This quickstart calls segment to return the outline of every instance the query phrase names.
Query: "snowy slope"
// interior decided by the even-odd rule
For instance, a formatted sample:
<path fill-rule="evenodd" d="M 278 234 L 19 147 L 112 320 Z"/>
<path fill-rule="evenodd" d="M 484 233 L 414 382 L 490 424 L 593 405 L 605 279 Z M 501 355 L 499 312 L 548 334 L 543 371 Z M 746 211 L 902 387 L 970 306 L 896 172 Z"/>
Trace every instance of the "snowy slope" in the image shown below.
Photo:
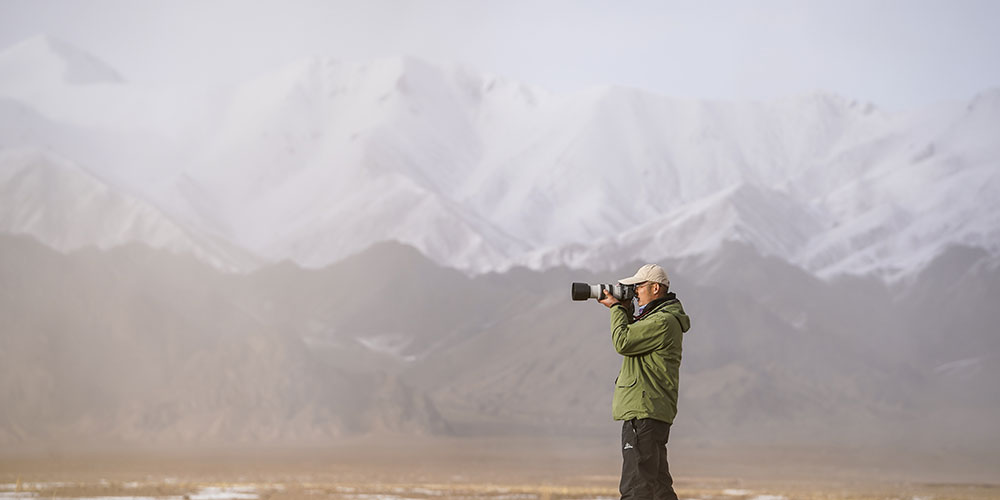
<path fill-rule="evenodd" d="M 489 158 L 489 177 L 466 189 L 486 196 L 471 196 L 469 202 L 490 218 L 501 222 L 501 227 L 524 238 L 550 245 L 581 243 L 619 233 L 629 227 L 658 218 L 684 205 L 744 183 L 777 186 L 794 173 L 821 159 L 840 142 L 846 131 L 868 118 L 848 105 L 831 114 L 827 96 L 808 97 L 790 104 L 720 103 L 675 100 L 632 89 L 607 88 L 572 96 L 553 113 L 538 118 L 549 121 L 544 130 L 507 158 Z M 493 194 L 491 186 L 504 186 Z"/>
<path fill-rule="evenodd" d="M 730 105 L 671 100 L 633 89 L 606 88 L 563 98 L 494 77 L 471 75 L 466 68 L 437 67 L 408 57 L 362 65 L 319 59 L 303 61 L 243 86 L 235 95 L 224 127 L 190 179 L 222 200 L 223 220 L 232 221 L 229 236 L 255 251 L 276 258 L 288 257 L 312 265 L 333 261 L 382 239 L 397 239 L 416 246 L 440 262 L 471 270 L 506 268 L 542 248 L 593 241 L 615 235 L 635 224 L 659 218 L 681 206 L 744 182 L 776 185 L 824 148 L 832 148 L 850 126 L 872 112 L 847 105 L 831 117 L 828 109 L 842 103 L 830 96 L 807 97 L 803 115 L 789 121 L 786 109 L 803 107 L 801 103 Z M 448 221 L 440 212 L 414 216 L 425 204 L 399 202 L 377 188 L 394 176 L 407 179 L 408 189 L 424 191 L 423 197 L 453 204 L 464 216 L 436 227 L 434 221 Z M 773 123 L 761 128 L 757 114 Z M 751 145 L 748 153 L 734 139 Z M 429 241 L 451 241 L 437 248 Z M 370 200 L 382 201 L 373 211 Z"/>
<path fill-rule="evenodd" d="M 65 252 L 85 247 L 111 248 L 133 242 L 139 242 L 178 253 L 189 253 L 224 270 L 243 271 L 259 263 L 247 253 L 224 242 L 194 235 L 146 202 L 124 195 L 70 161 L 41 151 L 26 149 L 0 150 L 0 232 L 15 234 L 29 234 L 52 248 Z"/>
<path fill-rule="evenodd" d="M 525 193 L 514 205 L 525 214 L 510 221 L 510 227 L 536 228 L 535 216 L 560 229 L 577 223 L 573 243 L 556 242 L 522 261 L 535 268 L 566 263 L 606 269 L 627 258 L 651 259 L 714 252 L 723 241 L 741 241 L 821 275 L 878 273 L 888 279 L 913 272 L 952 244 L 967 244 L 997 253 L 1000 143 L 995 140 L 1000 114 L 994 104 L 995 92 L 986 92 L 967 106 L 958 103 L 912 113 L 892 114 L 830 95 L 818 94 L 771 103 L 684 103 L 633 93 L 640 105 L 620 101 L 610 109 L 629 118 L 602 117 L 583 121 L 594 129 L 562 144 L 559 160 L 547 171 L 540 163 L 534 171 L 543 172 L 531 179 L 529 167 L 517 175 Z M 547 199 L 536 195 L 552 195 L 568 184 L 573 188 Z M 546 186 L 548 171 L 559 180 Z M 644 159 L 641 154 L 649 149 L 657 152 Z M 630 130 L 638 122 L 646 125 Z"/>
<path fill-rule="evenodd" d="M 225 270 L 247 270 L 257 265 L 261 259 L 223 239 L 211 235 L 216 232 L 200 219 L 184 217 L 193 210 L 177 200 L 173 191 L 163 188 L 172 184 L 191 149 L 190 138 L 203 133 L 194 123 L 205 121 L 205 98 L 183 100 L 184 92 L 130 87 L 115 70 L 96 58 L 64 42 L 45 36 L 37 36 L 0 51 L 0 170 L 5 171 L 5 195 L 0 201 L 5 207 L 5 231 L 31 233 L 60 251 L 87 245 L 104 248 L 136 241 L 175 251 L 192 253 Z M 183 111 L 179 100 L 194 108 Z M 206 97 L 215 94 L 210 90 L 201 90 Z M 99 199 L 101 207 L 89 204 Z"/>
<path fill-rule="evenodd" d="M 835 226 L 813 239 L 808 248 L 792 257 L 795 262 L 826 275 L 881 273 L 889 277 L 912 272 L 952 245 L 960 244 L 983 248 L 995 254 L 1000 250 L 1000 236 L 997 215 L 1000 203 L 1000 143 L 996 140 L 1000 125 L 1000 93 L 994 90 L 977 96 L 966 105 L 942 106 L 896 117 L 894 122 L 830 164 L 831 170 L 840 167 L 856 172 L 853 178 L 842 178 L 826 187 L 814 202 L 815 207 L 831 216 Z"/>
<path fill-rule="evenodd" d="M 729 242 L 749 243 L 763 255 L 784 257 L 790 255 L 795 255 L 830 226 L 825 214 L 804 206 L 781 191 L 750 184 L 739 184 L 706 197 L 683 205 L 663 215 L 633 226 L 614 236 L 596 241 L 590 245 L 570 245 L 537 252 L 527 263 L 532 268 L 545 268 L 565 264 L 572 267 L 606 270 L 621 264 L 623 258 L 654 261 L 668 257 L 675 258 L 712 254 Z"/>
<path fill-rule="evenodd" d="M 272 260 L 289 259 L 314 267 L 337 261 L 380 241 L 395 240 L 412 245 L 439 263 L 476 273 L 522 265 L 539 268 L 565 264 L 608 269 L 625 260 L 714 253 L 727 241 L 739 241 L 823 276 L 875 273 L 888 279 L 912 273 L 953 244 L 965 244 L 1000 254 L 999 179 L 1000 90 L 985 91 L 967 103 L 947 103 L 898 114 L 823 92 L 765 102 L 682 101 L 631 88 L 604 87 L 562 96 L 462 66 L 440 65 L 405 56 L 357 64 L 318 57 L 299 61 L 224 92 L 206 90 L 197 98 L 133 87 L 94 58 L 42 36 L 0 52 L 0 124 L 4 132 L 0 148 L 37 147 L 81 163 L 124 194 L 150 202 L 192 234 L 218 234 L 238 246 Z"/>
<path fill-rule="evenodd" d="M 521 244 L 453 200 L 450 194 L 478 162 L 480 140 L 469 113 L 441 70 L 410 57 L 359 65 L 323 59 L 305 60 L 238 88 L 228 106 L 229 111 L 210 149 L 187 178 L 217 202 L 231 239 L 271 258 L 291 258 L 307 265 L 322 265 L 357 252 L 380 240 L 396 239 L 413 245 L 439 261 L 467 268 L 488 268 L 502 265 Z"/>

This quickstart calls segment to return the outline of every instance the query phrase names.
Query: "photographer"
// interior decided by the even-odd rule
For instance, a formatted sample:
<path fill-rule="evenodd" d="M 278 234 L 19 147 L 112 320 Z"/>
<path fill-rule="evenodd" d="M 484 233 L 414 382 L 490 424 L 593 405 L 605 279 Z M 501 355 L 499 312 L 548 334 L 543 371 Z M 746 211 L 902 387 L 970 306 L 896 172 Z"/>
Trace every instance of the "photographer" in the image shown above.
<path fill-rule="evenodd" d="M 623 421 L 622 436 L 623 465 L 620 485 L 621 499 L 677 499 L 668 467 L 666 446 L 671 425 L 677 412 L 678 380 L 683 335 L 690 327 L 690 320 L 674 293 L 668 292 L 669 280 L 665 271 L 658 265 L 648 264 L 641 267 L 635 275 L 618 282 L 623 285 L 635 285 L 637 315 L 632 317 L 631 303 L 624 304 L 608 292 L 599 302 L 610 308 L 612 338 L 616 351 L 624 357 L 617 380 L 613 402 L 613 419 Z"/>

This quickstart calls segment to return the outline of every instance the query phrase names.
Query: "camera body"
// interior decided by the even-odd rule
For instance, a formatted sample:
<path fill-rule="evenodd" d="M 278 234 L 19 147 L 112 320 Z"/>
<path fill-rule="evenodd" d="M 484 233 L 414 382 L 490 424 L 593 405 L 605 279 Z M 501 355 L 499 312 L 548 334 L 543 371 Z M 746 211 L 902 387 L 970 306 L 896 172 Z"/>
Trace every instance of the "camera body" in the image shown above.
<path fill-rule="evenodd" d="M 623 302 L 631 301 L 635 296 L 635 285 L 611 284 L 599 284 L 593 285 L 585 283 L 573 282 L 571 289 L 572 300 L 577 301 L 592 299 L 600 300 L 604 298 L 606 293 Z"/>

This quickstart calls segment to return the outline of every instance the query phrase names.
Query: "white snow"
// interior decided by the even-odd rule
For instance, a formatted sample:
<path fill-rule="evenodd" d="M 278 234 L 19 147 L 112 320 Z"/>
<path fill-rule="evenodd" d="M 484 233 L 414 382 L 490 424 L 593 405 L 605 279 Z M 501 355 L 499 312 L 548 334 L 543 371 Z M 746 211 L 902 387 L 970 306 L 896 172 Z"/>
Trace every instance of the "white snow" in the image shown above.
<path fill-rule="evenodd" d="M 942 364 L 934 368 L 934 373 L 945 375 L 954 375 L 979 369 L 984 364 L 985 358 L 981 357 L 974 357 L 954 361 Z"/>
<path fill-rule="evenodd" d="M 193 233 L 147 202 L 116 189 L 73 162 L 49 153 L 28 148 L 0 150 L 0 231 L 15 234 L 30 234 L 49 246 L 63 252 L 91 246 L 105 249 L 136 241 L 177 253 L 190 253 L 224 269 L 240 270 L 239 264 L 248 260 L 240 251 L 204 236 Z"/>
<path fill-rule="evenodd" d="M 0 491 L 0 500 L 28 499 L 33 498 L 42 498 L 54 500 L 183 500 L 183 496 L 162 496 L 158 497 L 144 496 L 107 496 L 85 497 L 65 497 L 51 496 L 39 497 L 37 492 L 12 492 Z M 222 497 L 217 500 L 223 500 L 237 497 Z"/>
<path fill-rule="evenodd" d="M 740 241 L 824 277 L 847 273 L 895 278 L 913 273 L 952 244 L 970 245 L 1000 255 L 1000 89 L 987 90 L 969 100 L 895 114 L 824 92 L 765 102 L 719 102 L 674 99 L 634 89 L 607 86 L 564 96 L 461 66 L 433 64 L 406 56 L 356 64 L 319 57 L 301 60 L 231 89 L 180 93 L 132 86 L 104 63 L 62 42 L 40 36 L 0 52 L 0 231 L 31 234 L 62 251 L 88 244 L 104 248 L 133 240 L 194 255 L 234 271 L 258 264 L 251 253 L 269 260 L 290 259 L 307 266 L 324 266 L 388 239 L 410 244 L 439 263 L 476 274 L 521 265 L 537 268 L 565 265 L 601 268 L 629 260 L 712 254 L 728 241 Z M 27 163 L 25 150 L 50 160 Z"/>
<path fill-rule="evenodd" d="M 786 500 L 787 497 L 779 495 L 761 494 L 763 495 L 753 495 L 752 490 L 740 489 L 724 489 L 721 494 L 728 496 L 735 496 L 748 498 L 750 500 Z"/>
<path fill-rule="evenodd" d="M 257 500 L 259 496 L 254 487 L 242 486 L 219 487 L 211 486 L 202 488 L 195 493 L 184 496 L 109 496 L 79 497 L 85 500 L 180 500 L 184 499 L 195 500 Z M 39 498 L 39 493 L 31 491 L 0 491 L 0 500 L 15 500 L 35 498 Z M 22 484 L 22 488 L 28 488 L 37 489 L 43 486 L 52 487 L 52 483 L 34 483 L 30 484 Z M 76 499 L 76 497 L 58 497 L 46 496 L 47 499 L 65 500 Z"/>
<path fill-rule="evenodd" d="M 413 339 L 412 335 L 401 333 L 388 333 L 382 334 L 355 337 L 355 340 L 366 348 L 375 352 L 386 354 L 407 361 L 414 361 L 416 357 L 402 354 L 405 350 L 411 344 Z"/>
<path fill-rule="evenodd" d="M 255 488 L 239 486 L 231 487 L 213 487 L 204 487 L 196 493 L 188 495 L 189 500 L 254 500 L 259 498 L 259 494 L 256 492 Z"/>

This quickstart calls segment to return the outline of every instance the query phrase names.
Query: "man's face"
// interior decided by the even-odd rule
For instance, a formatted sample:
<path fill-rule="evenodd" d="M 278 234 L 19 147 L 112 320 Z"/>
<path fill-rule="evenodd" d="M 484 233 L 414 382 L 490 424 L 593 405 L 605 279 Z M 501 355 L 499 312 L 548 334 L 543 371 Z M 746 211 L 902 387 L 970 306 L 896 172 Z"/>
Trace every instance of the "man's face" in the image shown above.
<path fill-rule="evenodd" d="M 641 307 L 649 303 L 655 297 L 653 288 L 659 284 L 647 281 L 640 283 L 635 286 L 635 292 L 638 306 Z"/>

